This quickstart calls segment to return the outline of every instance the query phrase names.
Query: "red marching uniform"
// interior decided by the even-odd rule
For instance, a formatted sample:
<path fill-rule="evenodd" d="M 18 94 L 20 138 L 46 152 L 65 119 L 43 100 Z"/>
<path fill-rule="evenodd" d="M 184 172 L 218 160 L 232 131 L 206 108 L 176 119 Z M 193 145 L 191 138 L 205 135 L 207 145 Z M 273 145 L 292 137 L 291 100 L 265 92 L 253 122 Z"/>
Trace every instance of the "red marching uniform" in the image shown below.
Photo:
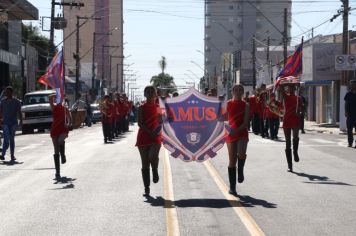
<path fill-rule="evenodd" d="M 295 95 L 289 95 L 285 94 L 284 101 L 284 107 L 285 113 L 283 119 L 283 128 L 289 128 L 293 129 L 301 127 L 300 126 L 300 118 L 298 115 L 302 105 L 302 101 L 300 97 Z"/>
<path fill-rule="evenodd" d="M 51 137 L 57 137 L 63 134 L 64 134 L 66 138 L 68 135 L 69 130 L 65 126 L 66 108 L 62 105 L 61 104 L 59 105 L 55 105 L 53 108 L 52 114 L 53 116 L 53 120 L 50 133 Z"/>
<path fill-rule="evenodd" d="M 158 105 L 154 103 L 147 103 L 147 102 L 140 106 L 140 107 L 143 118 L 143 122 L 147 127 L 147 128 L 153 132 L 157 129 L 159 128 L 160 124 L 159 118 L 161 113 L 160 109 Z M 146 131 L 144 129 L 140 128 L 138 132 L 136 146 L 140 147 L 155 144 L 161 144 L 162 140 L 161 135 L 156 135 L 158 136 L 153 137 Z"/>
<path fill-rule="evenodd" d="M 254 95 L 250 97 L 249 100 L 249 106 L 250 110 L 249 112 L 250 118 L 252 118 L 254 113 L 256 112 L 256 107 L 255 109 L 256 105 L 256 95 L 255 97 Z"/>
<path fill-rule="evenodd" d="M 227 108 L 228 122 L 229 126 L 234 130 L 236 129 L 243 124 L 244 120 L 244 116 L 245 110 L 247 105 L 245 101 L 241 100 L 229 100 L 227 104 Z M 241 140 L 242 139 L 248 139 L 248 129 L 247 127 L 232 135 L 227 134 L 226 132 L 226 143 L 230 143 Z"/>

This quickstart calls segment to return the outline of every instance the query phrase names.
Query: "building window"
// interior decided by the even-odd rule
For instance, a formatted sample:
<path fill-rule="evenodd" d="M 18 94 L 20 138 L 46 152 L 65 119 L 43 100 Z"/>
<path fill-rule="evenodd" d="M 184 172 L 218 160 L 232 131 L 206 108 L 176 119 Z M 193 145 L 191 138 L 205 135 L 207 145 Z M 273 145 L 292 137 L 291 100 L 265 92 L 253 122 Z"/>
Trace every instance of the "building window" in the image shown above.
<path fill-rule="evenodd" d="M 233 6 L 230 5 L 229 8 L 231 10 L 233 10 Z"/>
<path fill-rule="evenodd" d="M 233 46 L 233 42 L 229 42 L 229 46 Z"/>

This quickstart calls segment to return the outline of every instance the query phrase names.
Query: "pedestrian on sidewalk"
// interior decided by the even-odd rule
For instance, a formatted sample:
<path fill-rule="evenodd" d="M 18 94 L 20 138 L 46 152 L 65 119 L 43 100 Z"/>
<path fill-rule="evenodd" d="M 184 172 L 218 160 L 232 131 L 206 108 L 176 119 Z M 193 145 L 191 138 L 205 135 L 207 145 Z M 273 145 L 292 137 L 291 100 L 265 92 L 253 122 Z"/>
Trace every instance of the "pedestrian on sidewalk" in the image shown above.
<path fill-rule="evenodd" d="M 295 162 L 299 162 L 299 157 L 298 153 L 299 141 L 300 117 L 302 106 L 302 102 L 300 97 L 296 95 L 296 87 L 300 85 L 291 83 L 283 84 L 282 82 L 281 87 L 281 91 L 284 108 L 283 127 L 286 143 L 286 147 L 285 152 L 289 171 L 293 172 L 292 152 L 291 148 L 292 148 L 291 136 L 293 135 L 293 154 Z"/>
<path fill-rule="evenodd" d="M 243 174 L 246 158 L 246 154 L 248 141 L 248 126 L 250 115 L 249 110 L 249 106 L 246 101 L 243 100 L 244 91 L 244 87 L 241 85 L 235 85 L 232 89 L 232 99 L 227 102 L 227 111 L 224 115 L 224 119 L 228 121 L 228 131 L 226 134 L 226 140 L 229 158 L 228 173 L 230 185 L 229 193 L 236 196 L 237 195 L 236 188 L 236 163 L 238 170 L 238 182 L 241 183 L 244 181 L 244 172 Z"/>
<path fill-rule="evenodd" d="M 356 130 L 356 80 L 351 80 L 350 83 L 350 91 L 346 94 L 344 98 L 345 102 L 345 116 L 347 120 L 347 128 L 348 142 L 348 146 L 351 148 L 354 140 L 353 135 L 353 131 L 354 127 Z M 355 147 L 356 149 L 356 144 Z"/>
<path fill-rule="evenodd" d="M 56 94 L 49 95 L 49 100 L 52 111 L 52 115 L 53 119 L 50 134 L 52 139 L 54 150 L 54 161 L 56 173 L 55 176 L 55 180 L 59 181 L 61 180 L 60 169 L 60 160 L 62 165 L 66 163 L 65 146 L 65 139 L 68 137 L 69 129 L 72 123 L 72 119 L 71 114 L 65 104 L 66 100 L 62 102 L 55 103 Z"/>
<path fill-rule="evenodd" d="M 162 138 L 161 136 L 162 118 L 159 106 L 156 102 L 157 94 L 156 89 L 152 86 L 147 86 L 144 90 L 144 95 L 146 98 L 146 102 L 138 108 L 138 124 L 139 128 L 136 145 L 138 148 L 140 153 L 142 165 L 142 169 L 141 169 L 143 181 L 145 189 L 145 196 L 149 196 L 150 192 L 150 165 L 152 169 L 153 183 L 157 183 L 159 180 L 158 170 L 159 158 L 159 153 L 161 146 Z"/>
<path fill-rule="evenodd" d="M 16 130 L 18 126 L 18 117 L 20 120 L 20 127 L 22 124 L 21 103 L 18 99 L 13 97 L 13 87 L 9 86 L 5 88 L 5 98 L 1 100 L 0 105 L 0 115 L 3 120 L 3 136 L 4 140 L 3 141 L 2 152 L 0 158 L 0 160 L 5 160 L 5 155 L 8 148 L 10 144 L 11 163 L 17 161 L 14 154 L 15 150 L 15 136 Z"/>

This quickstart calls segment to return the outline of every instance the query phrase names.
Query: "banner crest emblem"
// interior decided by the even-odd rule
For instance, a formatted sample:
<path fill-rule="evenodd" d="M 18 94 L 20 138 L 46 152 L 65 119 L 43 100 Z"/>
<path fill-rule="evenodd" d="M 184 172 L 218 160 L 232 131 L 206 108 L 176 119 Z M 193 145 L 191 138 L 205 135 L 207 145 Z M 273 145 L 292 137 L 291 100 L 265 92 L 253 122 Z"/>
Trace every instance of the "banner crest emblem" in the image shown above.
<path fill-rule="evenodd" d="M 202 162 L 208 159 L 216 156 L 216 152 L 223 147 L 225 141 L 224 122 L 218 120 L 225 103 L 224 101 L 220 101 L 215 97 L 208 97 L 191 88 L 185 93 L 177 97 L 172 98 L 160 99 L 160 107 L 163 111 L 163 115 L 165 118 L 162 127 L 163 144 L 171 153 L 174 158 L 179 158 L 187 162 L 193 161 Z"/>

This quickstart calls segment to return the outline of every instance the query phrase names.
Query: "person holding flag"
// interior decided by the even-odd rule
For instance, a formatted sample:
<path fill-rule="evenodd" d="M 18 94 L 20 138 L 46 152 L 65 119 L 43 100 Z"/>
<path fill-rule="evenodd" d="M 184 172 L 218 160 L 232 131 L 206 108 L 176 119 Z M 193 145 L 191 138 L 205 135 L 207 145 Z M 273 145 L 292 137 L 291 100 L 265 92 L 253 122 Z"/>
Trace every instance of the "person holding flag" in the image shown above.
<path fill-rule="evenodd" d="M 293 154 L 295 162 L 299 162 L 298 148 L 299 146 L 299 132 L 301 121 L 301 117 L 303 113 L 302 102 L 301 98 L 296 94 L 296 89 L 300 86 L 300 82 L 298 76 L 302 73 L 303 65 L 302 61 L 303 57 L 303 37 L 301 43 L 293 54 L 289 57 L 285 63 L 284 67 L 279 73 L 277 77 L 277 81 L 275 83 L 275 89 L 280 87 L 284 109 L 283 126 L 286 142 L 286 147 L 285 152 L 289 171 L 293 172 L 292 152 L 291 147 L 291 136 L 293 133 Z"/>
<path fill-rule="evenodd" d="M 54 150 L 54 160 L 56 172 L 55 177 L 57 181 L 61 181 L 60 170 L 60 158 L 62 164 L 66 163 L 65 148 L 65 139 L 68 137 L 69 129 L 72 123 L 72 118 L 70 113 L 68 109 L 65 105 L 64 92 L 64 60 L 63 49 L 55 55 L 47 69 L 47 73 L 39 78 L 38 82 L 50 87 L 55 90 L 55 94 L 50 95 L 49 99 L 52 112 L 53 119 L 50 134 L 52 139 Z"/>
<path fill-rule="evenodd" d="M 65 104 L 65 100 L 59 103 L 54 102 L 56 96 L 57 95 L 53 94 L 49 96 L 49 100 L 52 111 L 53 120 L 52 122 L 50 134 L 52 139 L 54 150 L 54 160 L 56 172 L 55 177 L 56 180 L 59 181 L 61 180 L 60 169 L 60 159 L 62 164 L 66 164 L 65 145 L 65 140 L 68 136 L 69 130 L 72 120 L 71 114 Z"/>
<path fill-rule="evenodd" d="M 295 162 L 299 162 L 298 148 L 299 146 L 299 133 L 300 123 L 302 111 L 302 101 L 300 97 L 296 95 L 296 90 L 300 83 L 291 81 L 287 81 L 281 84 L 281 89 L 282 99 L 284 107 L 283 128 L 285 136 L 286 143 L 286 147 L 285 152 L 289 171 L 293 173 L 292 150 L 291 151 L 292 145 L 291 138 L 293 134 L 293 154 Z"/>

